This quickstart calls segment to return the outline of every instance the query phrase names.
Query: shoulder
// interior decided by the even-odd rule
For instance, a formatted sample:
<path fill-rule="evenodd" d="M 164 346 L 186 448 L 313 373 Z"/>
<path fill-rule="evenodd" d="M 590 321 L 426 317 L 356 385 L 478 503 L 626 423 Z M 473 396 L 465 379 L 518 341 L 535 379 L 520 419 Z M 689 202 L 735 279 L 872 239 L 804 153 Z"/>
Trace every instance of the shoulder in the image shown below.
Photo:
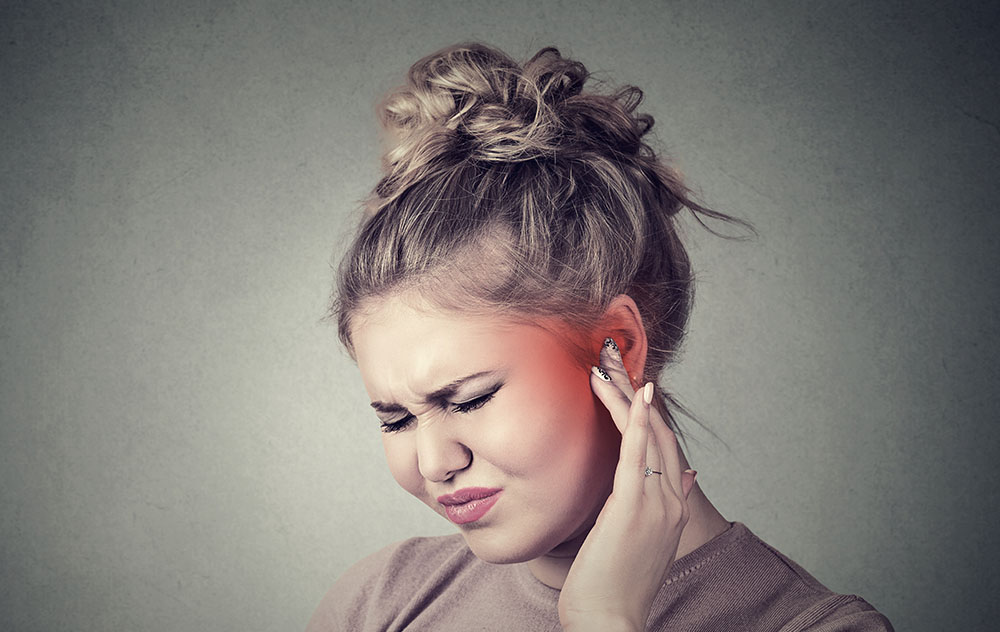
<path fill-rule="evenodd" d="M 770 545 L 753 535 L 753 541 L 768 552 L 775 559 L 775 563 L 787 568 L 793 578 L 807 588 L 806 597 L 802 602 L 809 605 L 783 627 L 780 632 L 836 632 L 840 631 L 863 632 L 893 632 L 893 627 L 887 618 L 861 597 L 853 594 L 840 594 L 832 591 L 799 565 Z"/>
<path fill-rule="evenodd" d="M 743 523 L 735 522 L 731 528 L 697 550 L 675 562 L 672 577 L 664 588 L 666 612 L 683 613 L 698 622 L 702 629 L 748 629 L 787 632 L 835 632 L 839 631 L 890 632 L 894 630 L 886 617 L 859 596 L 834 593 L 799 565 L 752 533 Z M 663 623 L 679 624 L 668 615 Z"/>
<path fill-rule="evenodd" d="M 389 545 L 357 562 L 346 571 L 326 594 L 313 615 L 306 632 L 326 632 L 336 630 L 363 630 L 380 628 L 379 620 L 396 610 L 397 602 L 420 591 L 421 586 L 433 577 L 473 563 L 476 558 L 467 547 L 460 533 L 446 536 L 412 538 Z"/>
<path fill-rule="evenodd" d="M 781 628 L 781 632 L 895 632 L 888 619 L 865 600 L 856 595 L 844 595 L 835 593 L 818 601 Z"/>
<path fill-rule="evenodd" d="M 835 632 L 839 631 L 866 632 L 893 632 L 892 626 L 887 618 L 861 597 L 853 594 L 840 594 L 832 591 L 799 565 L 779 551 L 751 533 L 753 542 L 762 548 L 775 559 L 775 563 L 787 569 L 794 581 L 800 582 L 807 590 L 803 603 L 809 603 L 808 607 L 781 628 L 781 632 Z"/>

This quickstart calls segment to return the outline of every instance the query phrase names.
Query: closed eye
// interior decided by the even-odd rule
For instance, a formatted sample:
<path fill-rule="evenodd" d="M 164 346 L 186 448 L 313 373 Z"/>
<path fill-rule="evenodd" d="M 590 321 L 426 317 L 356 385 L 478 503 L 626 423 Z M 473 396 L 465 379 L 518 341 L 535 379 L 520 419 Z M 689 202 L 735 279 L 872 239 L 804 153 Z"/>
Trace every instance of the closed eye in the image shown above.
<path fill-rule="evenodd" d="M 465 414 L 481 408 L 493 398 L 499 390 L 502 385 L 498 385 L 491 391 L 477 398 L 464 402 L 451 404 L 453 412 Z M 399 420 L 392 422 L 383 422 L 381 425 L 382 432 L 387 433 L 397 432 L 406 429 L 416 418 L 412 415 L 409 415 Z"/>
<path fill-rule="evenodd" d="M 397 432 L 403 430 L 412 423 L 415 419 L 413 415 L 409 415 L 395 422 L 383 422 L 381 425 L 381 432 L 388 433 Z"/>
<path fill-rule="evenodd" d="M 492 399 L 499 389 L 498 387 L 486 394 L 469 401 L 461 403 L 453 404 L 453 412 L 460 413 L 468 413 L 482 407 Z"/>

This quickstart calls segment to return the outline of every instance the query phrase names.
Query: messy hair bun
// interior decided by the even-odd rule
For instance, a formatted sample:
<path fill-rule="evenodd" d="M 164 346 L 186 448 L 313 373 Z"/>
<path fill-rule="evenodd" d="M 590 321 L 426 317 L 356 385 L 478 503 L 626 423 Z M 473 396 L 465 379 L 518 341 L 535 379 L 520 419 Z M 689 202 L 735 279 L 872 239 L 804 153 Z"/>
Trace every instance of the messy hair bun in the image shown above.
<path fill-rule="evenodd" d="M 407 85 L 385 97 L 379 112 L 382 124 L 396 142 L 384 155 L 385 178 L 377 193 L 387 198 L 410 179 L 419 178 L 427 163 L 466 160 L 482 163 L 512 163 L 536 160 L 574 160 L 589 152 L 615 159 L 620 155 L 637 156 L 644 151 L 653 154 L 641 139 L 654 124 L 651 116 L 633 113 L 643 97 L 639 89 L 631 86 L 611 95 L 582 92 L 589 75 L 583 63 L 563 58 L 555 47 L 544 48 L 521 67 L 502 52 L 477 43 L 451 47 L 420 60 L 410 68 Z"/>
<path fill-rule="evenodd" d="M 612 150 L 635 154 L 641 147 L 641 137 L 653 123 L 648 116 L 635 117 L 631 115 L 642 94 L 634 87 L 612 96 L 581 94 L 589 74 L 583 64 L 563 58 L 555 48 L 543 48 L 521 68 L 501 52 L 476 44 L 455 47 L 421 60 L 410 69 L 408 86 L 386 97 L 381 110 L 382 124 L 399 134 L 400 142 L 386 157 L 394 169 L 404 171 L 428 156 L 427 147 L 446 148 L 458 155 L 485 162 L 516 162 L 548 157 L 572 149 Z"/>
<path fill-rule="evenodd" d="M 370 197 L 364 222 L 341 265 L 334 309 L 342 341 L 352 353 L 351 318 L 372 299 L 413 288 L 442 308 L 505 314 L 515 318 L 557 317 L 578 332 L 593 332 L 612 299 L 621 294 L 632 296 L 639 308 L 649 341 L 644 378 L 655 378 L 679 350 L 694 295 L 689 259 L 677 232 L 676 213 L 686 207 L 700 223 L 706 217 L 750 225 L 694 203 L 677 173 L 660 160 L 643 138 L 654 124 L 651 116 L 635 113 L 643 94 L 634 86 L 608 93 L 588 88 L 588 72 L 582 63 L 562 57 L 556 48 L 544 48 L 522 65 L 497 49 L 474 43 L 448 47 L 413 64 L 405 85 L 384 97 L 378 115 L 391 141 L 383 157 L 383 176 Z"/>

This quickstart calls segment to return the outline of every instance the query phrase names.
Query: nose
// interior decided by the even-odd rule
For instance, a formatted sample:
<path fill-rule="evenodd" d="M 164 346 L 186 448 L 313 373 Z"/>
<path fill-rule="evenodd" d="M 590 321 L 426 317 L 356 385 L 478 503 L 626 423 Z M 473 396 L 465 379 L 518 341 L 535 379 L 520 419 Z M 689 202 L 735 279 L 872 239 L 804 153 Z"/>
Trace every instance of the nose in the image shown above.
<path fill-rule="evenodd" d="M 419 420 L 416 430 L 416 439 L 418 466 L 421 475 L 429 481 L 438 482 L 448 481 L 456 473 L 468 467 L 472 460 L 472 453 L 466 445 L 450 434 L 446 420 Z"/>

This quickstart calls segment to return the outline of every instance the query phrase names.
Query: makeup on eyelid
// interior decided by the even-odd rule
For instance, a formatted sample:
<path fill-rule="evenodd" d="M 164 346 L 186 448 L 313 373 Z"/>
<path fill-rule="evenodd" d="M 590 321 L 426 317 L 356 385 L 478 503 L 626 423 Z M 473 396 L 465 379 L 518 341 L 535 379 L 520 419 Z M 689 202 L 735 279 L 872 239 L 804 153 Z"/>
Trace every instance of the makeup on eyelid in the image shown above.
<path fill-rule="evenodd" d="M 374 409 L 385 425 L 396 424 L 381 435 L 389 472 L 401 487 L 458 528 L 477 557 L 495 563 L 526 562 L 566 545 L 571 548 L 595 520 L 612 488 L 621 435 L 591 388 L 591 376 L 566 341 L 566 335 L 553 323 L 522 322 L 441 309 L 419 303 L 419 294 L 380 299 L 352 329 L 357 363 Z M 476 376 L 463 382 L 458 376 Z"/>
<path fill-rule="evenodd" d="M 462 402 L 454 402 L 442 401 L 439 405 L 443 408 L 450 408 L 451 412 L 465 414 L 478 410 L 490 401 L 503 386 L 502 381 L 490 387 L 485 393 Z M 394 421 L 381 421 L 381 432 L 389 433 L 401 431 L 408 427 L 415 417 L 411 413 L 404 417 Z M 389 408 L 405 410 L 404 408 L 395 404 L 386 405 L 379 403 L 372 403 L 373 407 L 379 404 L 379 408 L 385 409 Z"/>

